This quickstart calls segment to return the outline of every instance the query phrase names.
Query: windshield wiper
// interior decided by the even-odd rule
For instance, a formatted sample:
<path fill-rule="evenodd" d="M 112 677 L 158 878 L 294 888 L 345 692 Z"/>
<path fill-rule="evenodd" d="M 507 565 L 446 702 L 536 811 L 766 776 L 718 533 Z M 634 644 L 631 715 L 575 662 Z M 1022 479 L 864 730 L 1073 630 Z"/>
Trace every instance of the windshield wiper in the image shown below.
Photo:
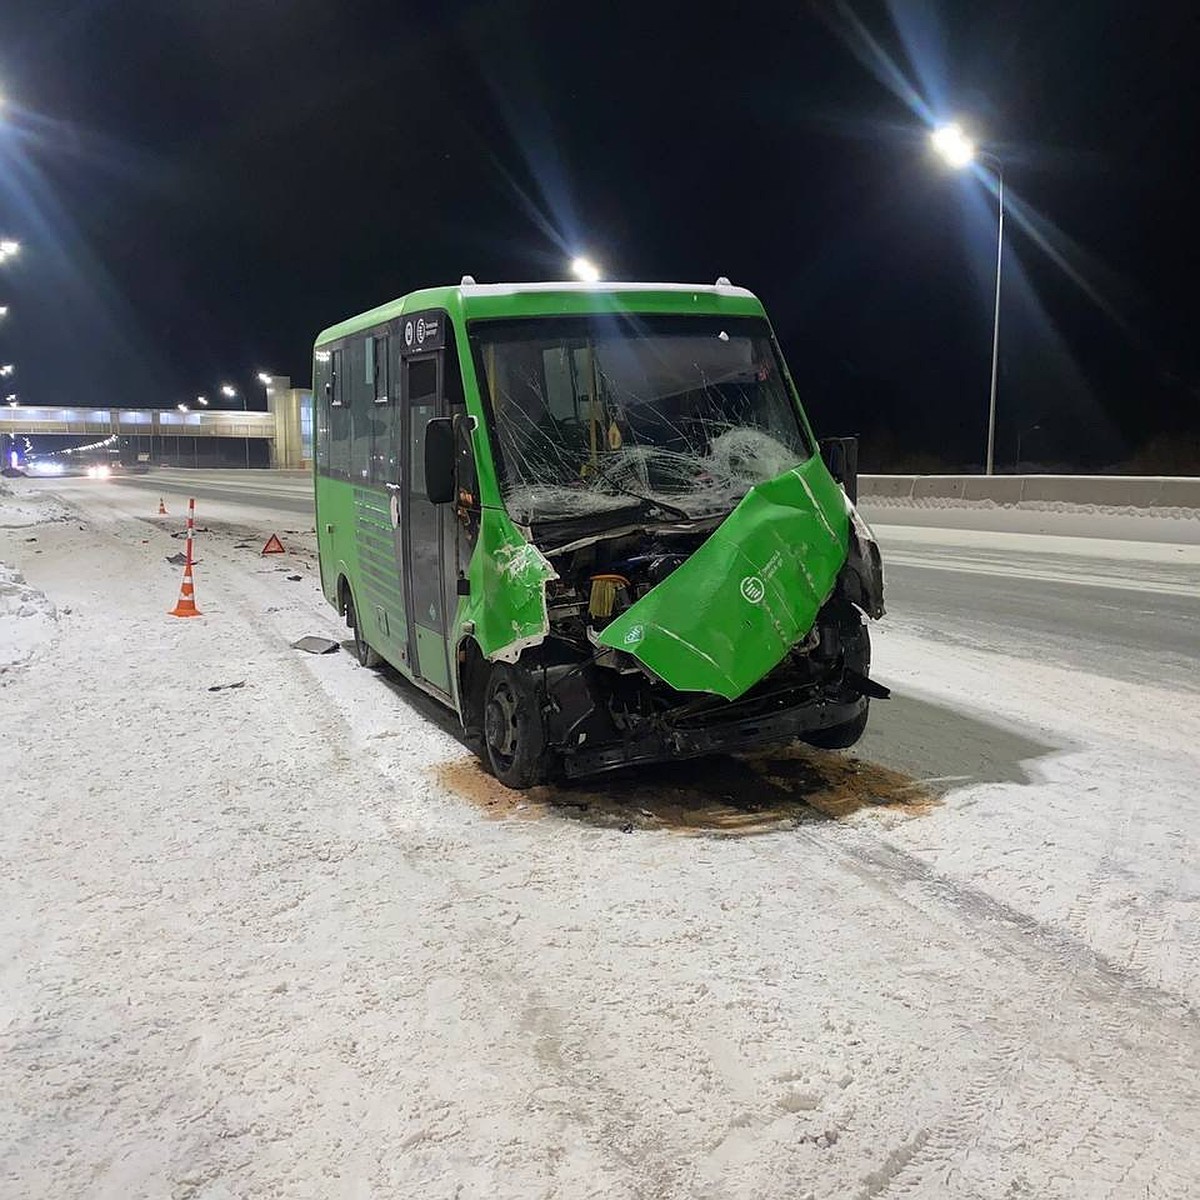
<path fill-rule="evenodd" d="M 656 507 L 685 521 L 692 521 L 692 516 L 683 509 L 655 498 L 650 497 L 623 486 L 610 479 L 603 480 L 604 485 L 620 493 L 641 501 L 645 504 Z"/>

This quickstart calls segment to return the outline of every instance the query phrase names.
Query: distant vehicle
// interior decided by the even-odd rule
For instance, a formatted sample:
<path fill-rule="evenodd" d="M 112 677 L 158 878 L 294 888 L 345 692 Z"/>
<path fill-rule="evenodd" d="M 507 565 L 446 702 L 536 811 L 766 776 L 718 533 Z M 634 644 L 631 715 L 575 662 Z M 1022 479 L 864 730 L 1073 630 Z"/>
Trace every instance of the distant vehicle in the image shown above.
<path fill-rule="evenodd" d="M 852 438 L 828 443 L 824 462 L 762 306 L 752 293 L 729 285 L 629 284 L 477 285 L 419 291 L 325 330 L 314 343 L 315 497 L 321 579 L 326 596 L 346 618 L 362 665 L 388 664 L 455 711 L 500 781 L 524 789 L 560 772 L 576 777 L 626 765 L 800 739 L 826 748 L 851 746 L 865 729 L 870 697 L 888 693 L 869 679 L 870 646 L 866 620 L 884 613 L 882 570 L 876 541 L 853 507 L 857 453 Z"/>

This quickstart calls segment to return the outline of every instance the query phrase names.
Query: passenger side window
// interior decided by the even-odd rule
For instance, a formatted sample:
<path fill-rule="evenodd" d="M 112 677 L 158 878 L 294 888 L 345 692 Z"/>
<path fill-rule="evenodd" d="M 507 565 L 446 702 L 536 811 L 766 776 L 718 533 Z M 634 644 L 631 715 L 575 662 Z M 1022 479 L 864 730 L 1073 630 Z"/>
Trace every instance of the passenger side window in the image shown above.
<path fill-rule="evenodd" d="M 368 478 L 373 437 L 372 423 L 373 415 L 373 375 L 368 375 L 371 366 L 367 361 L 371 340 L 355 337 L 348 348 L 347 379 L 348 383 L 346 401 L 351 411 L 351 447 L 349 472 L 353 481 L 364 481 Z"/>
<path fill-rule="evenodd" d="M 387 336 L 372 338 L 373 383 L 375 404 L 387 404 L 390 398 L 389 379 L 389 340 Z"/>
<path fill-rule="evenodd" d="M 329 441 L 330 445 L 329 470 L 333 474 L 345 477 L 349 476 L 352 432 L 351 414 L 346 402 L 347 396 L 345 362 L 346 356 L 343 347 L 331 351 L 331 397 Z"/>
<path fill-rule="evenodd" d="M 371 393 L 373 398 L 372 411 L 373 436 L 370 465 L 370 480 L 376 483 L 397 482 L 398 474 L 396 459 L 396 423 L 398 419 L 398 408 L 391 393 L 390 380 L 390 350 L 389 339 L 386 335 L 373 337 L 371 341 L 370 362 L 372 368 Z"/>
<path fill-rule="evenodd" d="M 315 354 L 313 375 L 314 389 L 314 406 L 317 426 L 315 451 L 318 471 L 324 474 L 329 468 L 329 445 L 331 388 L 330 351 L 318 350 Z"/>

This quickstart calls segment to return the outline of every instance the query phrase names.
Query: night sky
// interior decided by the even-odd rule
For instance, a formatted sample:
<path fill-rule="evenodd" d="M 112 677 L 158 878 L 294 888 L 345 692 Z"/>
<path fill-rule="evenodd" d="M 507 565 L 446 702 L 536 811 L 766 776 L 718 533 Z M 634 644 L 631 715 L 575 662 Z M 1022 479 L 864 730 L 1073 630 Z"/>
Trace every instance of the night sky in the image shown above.
<path fill-rule="evenodd" d="M 892 3 L 499 3 L 463 5 L 255 0 L 5 0 L 0 10 L 0 88 L 10 101 L 0 139 L 0 234 L 21 239 L 23 255 L 0 268 L 0 301 L 13 309 L 0 331 L 0 360 L 16 362 L 22 403 L 169 406 L 231 380 L 262 404 L 253 374 L 263 367 L 308 383 L 311 340 L 322 326 L 415 288 L 439 283 L 563 278 L 571 254 L 588 251 L 612 278 L 708 281 L 723 273 L 763 297 L 819 433 L 860 433 L 868 467 L 971 467 L 983 459 L 997 208 L 982 176 L 950 173 L 927 150 L 928 122 L 957 116 L 1004 161 L 1010 200 L 1003 300 L 997 465 L 1010 464 L 1022 430 L 1028 459 L 1089 467 L 1127 462 L 1157 437 L 1157 454 L 1193 454 L 1200 430 L 1200 354 L 1196 340 L 1200 194 L 1196 173 L 1200 5 L 1162 0 L 896 0 Z"/>

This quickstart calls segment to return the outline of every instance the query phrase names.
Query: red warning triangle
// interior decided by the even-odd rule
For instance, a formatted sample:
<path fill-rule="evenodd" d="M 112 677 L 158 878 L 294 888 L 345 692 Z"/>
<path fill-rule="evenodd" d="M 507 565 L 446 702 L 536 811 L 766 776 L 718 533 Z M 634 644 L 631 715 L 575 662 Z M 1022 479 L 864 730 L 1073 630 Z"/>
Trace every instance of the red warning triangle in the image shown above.
<path fill-rule="evenodd" d="M 273 533 L 261 551 L 261 555 L 285 553 L 285 548 L 277 536 Z"/>

